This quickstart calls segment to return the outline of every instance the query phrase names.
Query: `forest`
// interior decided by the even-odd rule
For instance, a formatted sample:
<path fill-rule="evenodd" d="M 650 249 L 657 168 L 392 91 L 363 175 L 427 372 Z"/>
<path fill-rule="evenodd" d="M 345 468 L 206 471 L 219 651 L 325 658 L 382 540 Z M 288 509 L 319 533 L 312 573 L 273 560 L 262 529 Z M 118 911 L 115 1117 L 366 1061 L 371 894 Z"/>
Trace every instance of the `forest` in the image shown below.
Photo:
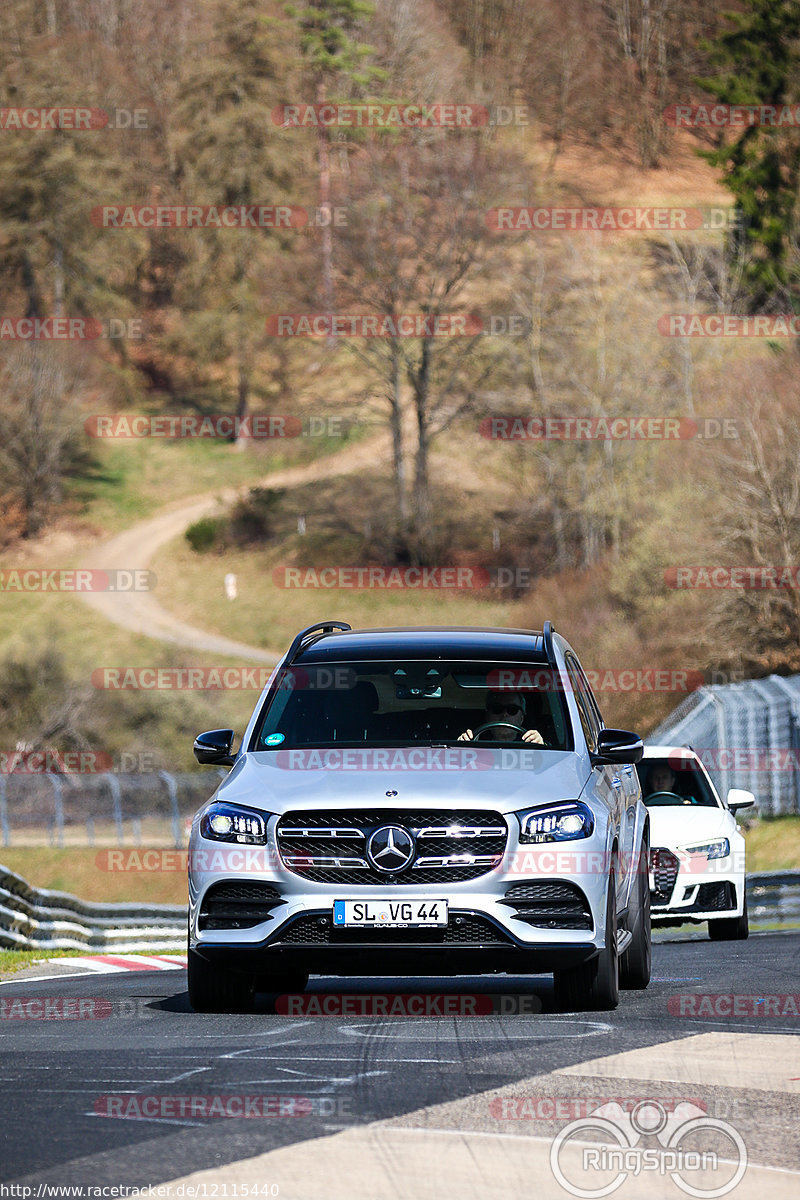
<path fill-rule="evenodd" d="M 280 651 L 288 600 L 273 584 L 288 568 L 475 568 L 493 582 L 477 594 L 442 598 L 442 623 L 540 625 L 553 616 L 590 668 L 677 669 L 712 682 L 800 671 L 800 505 L 798 173 L 800 169 L 800 2 L 781 0 L 316 0 L 4 0 L 0 31 L 0 565 L 67 565 L 108 534 L 178 496 L 231 483 L 250 489 L 196 524 L 156 566 L 162 603 L 251 643 Z M 0 725 L 7 741 L 71 747 L 138 745 L 153 718 L 141 697 L 99 695 L 86 681 L 92 669 L 176 653 L 111 640 L 94 624 L 88 668 L 65 597 L 53 610 L 5 592 L 0 657 Z M 296 601 L 371 624 L 434 619 L 437 597 L 358 596 L 341 590 Z M 338 453 L 351 446 L 357 468 L 296 490 L 268 486 L 270 472 Z M 610 717 L 647 729 L 682 698 L 609 694 Z M 235 570 L 243 593 L 238 609 L 204 602 L 205 581 Z M 204 700 L 177 698 L 165 718 L 185 739 Z"/>

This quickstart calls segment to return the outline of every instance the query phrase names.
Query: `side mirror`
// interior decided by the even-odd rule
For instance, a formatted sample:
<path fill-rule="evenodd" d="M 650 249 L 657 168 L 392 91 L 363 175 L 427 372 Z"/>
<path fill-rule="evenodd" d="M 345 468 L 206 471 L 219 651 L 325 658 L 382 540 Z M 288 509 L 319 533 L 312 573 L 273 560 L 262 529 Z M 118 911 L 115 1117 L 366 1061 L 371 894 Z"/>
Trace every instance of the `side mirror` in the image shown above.
<path fill-rule="evenodd" d="M 731 812 L 735 813 L 739 810 L 753 807 L 755 804 L 755 795 L 751 792 L 743 789 L 731 788 L 727 794 L 727 804 Z"/>
<path fill-rule="evenodd" d="M 593 764 L 636 764 L 642 759 L 644 746 L 641 738 L 633 732 L 616 729 L 604 729 L 599 732 L 597 749 L 591 756 Z"/>
<path fill-rule="evenodd" d="M 197 762 L 204 765 L 215 765 L 232 766 L 234 762 L 232 747 L 235 735 L 234 730 L 230 729 L 224 729 L 200 733 L 194 741 L 193 750 Z"/>

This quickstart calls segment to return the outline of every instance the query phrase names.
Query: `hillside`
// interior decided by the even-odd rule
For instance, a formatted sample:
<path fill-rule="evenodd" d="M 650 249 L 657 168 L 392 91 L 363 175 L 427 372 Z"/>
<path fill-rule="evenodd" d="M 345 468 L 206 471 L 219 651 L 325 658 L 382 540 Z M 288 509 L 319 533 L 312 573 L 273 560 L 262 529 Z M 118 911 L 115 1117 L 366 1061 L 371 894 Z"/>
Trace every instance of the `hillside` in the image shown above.
<path fill-rule="evenodd" d="M 648 731 L 699 681 L 800 669 L 796 592 L 672 586 L 679 568 L 793 563 L 797 549 L 796 376 L 790 339 L 665 337 L 669 314 L 743 312 L 742 273 L 728 255 L 733 196 L 699 151 L 716 144 L 707 130 L 671 129 L 655 105 L 698 94 L 696 80 L 709 65 L 698 46 L 719 29 L 721 4 L 665 25 L 657 86 L 636 84 L 615 27 L 577 0 L 563 29 L 558 4 L 542 4 L 530 28 L 517 26 L 514 5 L 495 4 L 495 23 L 482 23 L 482 6 L 418 0 L 379 4 L 344 33 L 369 48 L 363 72 L 343 57 L 324 80 L 336 103 L 403 97 L 417 105 L 470 97 L 478 128 L 290 127 L 275 121 L 276 106 L 320 86 L 296 26 L 279 5 L 248 0 L 206 0 L 174 60 L 152 55 L 148 23 L 94 31 L 64 10 L 57 38 L 35 24 L 3 54 L 0 82 L 8 99 L 24 79 L 27 100 L 53 95 L 53 71 L 106 111 L 145 115 L 99 134 L 4 138 L 6 168 L 32 183 L 26 213 L 0 188 L 2 317 L 73 315 L 127 335 L 58 341 L 0 340 L 0 423 L 5 431 L 1 571 L 100 569 L 111 537 L 116 569 L 153 572 L 144 594 L 92 595 L 4 587 L 0 623 L 0 726 L 4 746 L 86 748 L 191 770 L 190 736 L 198 727 L 245 722 L 252 692 L 117 692 L 96 685 L 104 668 L 234 665 L 246 652 L 267 661 L 301 624 L 330 614 L 368 625 L 421 622 L 537 625 L 551 617 L 603 679 L 599 696 L 608 721 Z M 487 336 L 279 338 L 269 333 L 282 314 L 322 313 L 332 306 L 341 319 L 427 313 Z M 400 590 L 284 586 L 288 573 L 369 566 L 472 569 L 480 587 Z M 264 228 L 178 227 L 174 213 L 194 200 L 243 213 L 271 198 Z M 127 432 L 144 417 L 151 435 L 170 422 L 208 422 L 218 437 L 95 437 L 99 429 Z M 556 436 L 506 440 L 485 435 L 493 418 L 550 421 Z M 568 226 L 575 213 L 634 213 L 632 230 L 595 232 Z M 496 210 L 549 214 L 547 231 L 504 233 L 491 223 Z M 159 202 L 174 214 L 159 229 L 97 216 Z M 228 439 L 235 414 L 279 430 L 282 436 Z M 235 106 L 226 87 L 232 72 L 245 82 Z M 616 420 L 633 436 L 601 433 Z M 227 575 L 236 575 L 236 600 L 226 596 Z"/>

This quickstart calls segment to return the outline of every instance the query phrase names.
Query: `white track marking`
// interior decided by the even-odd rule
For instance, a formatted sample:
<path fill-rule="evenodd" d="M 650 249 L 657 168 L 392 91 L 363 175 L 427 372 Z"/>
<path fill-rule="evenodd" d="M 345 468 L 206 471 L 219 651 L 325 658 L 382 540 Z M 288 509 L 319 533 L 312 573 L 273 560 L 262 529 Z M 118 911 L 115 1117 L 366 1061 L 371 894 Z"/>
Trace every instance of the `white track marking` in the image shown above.
<path fill-rule="evenodd" d="M 800 1094 L 800 1038 L 793 1034 L 709 1032 L 594 1059 L 557 1070 L 554 1074 L 640 1079 Z"/>

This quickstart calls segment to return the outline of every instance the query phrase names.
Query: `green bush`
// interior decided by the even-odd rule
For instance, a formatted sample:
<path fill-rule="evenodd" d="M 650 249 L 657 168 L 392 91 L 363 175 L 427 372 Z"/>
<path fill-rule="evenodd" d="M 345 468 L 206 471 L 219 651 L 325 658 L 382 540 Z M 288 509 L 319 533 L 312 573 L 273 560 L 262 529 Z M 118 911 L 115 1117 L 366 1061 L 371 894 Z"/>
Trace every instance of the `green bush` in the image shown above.
<path fill-rule="evenodd" d="M 230 537 L 236 545 L 251 545 L 266 541 L 274 532 L 274 522 L 284 491 L 261 487 L 249 489 L 247 496 L 238 500 L 231 511 L 229 519 Z"/>
<path fill-rule="evenodd" d="M 197 553 L 203 553 L 213 549 L 219 540 L 225 523 L 224 519 L 207 517 L 199 520 L 187 528 L 185 536 L 191 547 Z"/>

